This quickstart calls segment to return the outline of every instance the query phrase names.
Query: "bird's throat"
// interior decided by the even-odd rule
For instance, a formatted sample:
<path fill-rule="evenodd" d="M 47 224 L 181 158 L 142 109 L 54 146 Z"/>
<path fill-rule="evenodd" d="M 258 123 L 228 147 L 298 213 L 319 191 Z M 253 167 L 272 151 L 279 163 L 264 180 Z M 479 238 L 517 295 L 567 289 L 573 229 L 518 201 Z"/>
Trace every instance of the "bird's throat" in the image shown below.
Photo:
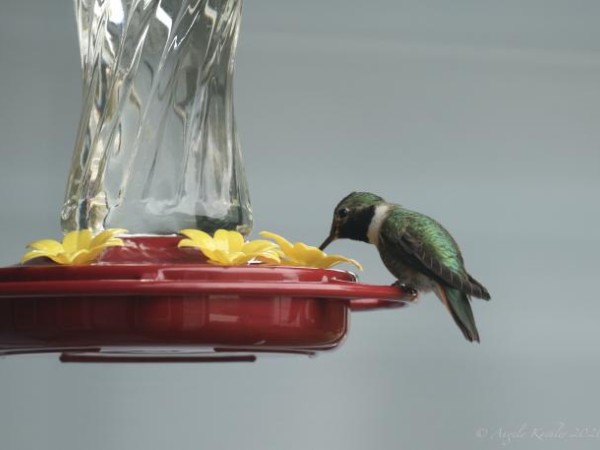
<path fill-rule="evenodd" d="M 372 218 L 369 224 L 367 231 L 367 236 L 368 242 L 372 244 L 377 246 L 378 244 L 381 227 L 388 214 L 390 206 L 385 204 L 381 204 L 375 207 Z"/>

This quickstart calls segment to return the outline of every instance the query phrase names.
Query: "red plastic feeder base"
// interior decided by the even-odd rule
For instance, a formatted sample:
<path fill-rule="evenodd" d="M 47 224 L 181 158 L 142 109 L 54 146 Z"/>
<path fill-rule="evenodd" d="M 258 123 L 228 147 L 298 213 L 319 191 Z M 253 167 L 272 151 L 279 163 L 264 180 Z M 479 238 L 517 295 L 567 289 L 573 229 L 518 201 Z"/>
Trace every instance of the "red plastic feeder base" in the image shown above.
<path fill-rule="evenodd" d="M 126 239 L 126 246 L 107 249 L 97 264 L 87 266 L 27 265 L 0 269 L 0 356 L 13 354 L 59 352 L 64 362 L 207 362 L 254 361 L 257 353 L 287 353 L 312 354 L 337 347 L 347 335 L 349 311 L 402 306 L 415 299 L 397 287 L 359 284 L 352 273 L 338 270 L 256 265 L 228 267 L 207 264 L 200 252 L 177 249 L 178 237 L 132 237 Z"/>

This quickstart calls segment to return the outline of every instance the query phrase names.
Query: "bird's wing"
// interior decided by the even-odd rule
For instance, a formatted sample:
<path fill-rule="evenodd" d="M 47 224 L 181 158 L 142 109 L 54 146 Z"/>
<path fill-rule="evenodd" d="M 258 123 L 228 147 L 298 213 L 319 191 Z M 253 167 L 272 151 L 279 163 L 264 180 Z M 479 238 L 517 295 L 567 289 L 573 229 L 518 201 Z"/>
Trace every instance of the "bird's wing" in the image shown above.
<path fill-rule="evenodd" d="M 406 229 L 400 233 L 392 232 L 382 233 L 382 244 L 394 249 L 400 256 L 418 270 L 436 280 L 470 295 L 480 298 L 489 299 L 489 294 L 486 289 L 469 275 L 462 266 L 462 258 L 459 251 L 448 247 L 442 249 L 424 245 L 422 241 Z M 449 261 L 455 267 L 451 267 L 445 260 Z"/>

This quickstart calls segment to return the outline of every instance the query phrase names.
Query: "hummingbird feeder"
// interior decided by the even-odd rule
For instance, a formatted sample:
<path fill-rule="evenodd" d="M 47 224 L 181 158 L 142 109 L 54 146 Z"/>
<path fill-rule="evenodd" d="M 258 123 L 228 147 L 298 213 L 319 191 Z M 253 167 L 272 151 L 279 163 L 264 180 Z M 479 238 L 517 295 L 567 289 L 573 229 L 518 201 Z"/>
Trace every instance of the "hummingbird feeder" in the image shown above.
<path fill-rule="evenodd" d="M 146 0 L 74 0 L 84 82 L 83 106 L 61 220 L 65 236 L 62 243 L 46 239 L 32 243 L 21 264 L 0 269 L 0 356 L 31 353 L 58 353 L 62 362 L 207 362 L 254 361 L 259 353 L 314 354 L 337 347 L 347 336 L 350 312 L 403 306 L 414 298 L 398 287 L 360 284 L 353 273 L 330 268 L 332 263 L 351 260 L 326 254 L 303 244 L 294 245 L 269 232 L 282 247 L 268 240 L 245 241 L 252 228 L 251 206 L 235 124 L 232 93 L 233 64 L 243 0 Z"/>

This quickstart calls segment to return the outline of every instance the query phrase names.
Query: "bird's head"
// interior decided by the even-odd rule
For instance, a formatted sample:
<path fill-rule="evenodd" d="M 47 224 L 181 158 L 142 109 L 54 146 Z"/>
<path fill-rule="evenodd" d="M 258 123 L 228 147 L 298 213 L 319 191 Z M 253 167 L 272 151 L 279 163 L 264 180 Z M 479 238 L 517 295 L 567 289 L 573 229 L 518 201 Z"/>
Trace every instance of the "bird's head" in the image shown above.
<path fill-rule="evenodd" d="M 375 213 L 375 208 L 380 204 L 385 202 L 383 198 L 374 194 L 365 192 L 353 192 L 341 200 L 335 208 L 330 234 L 319 248 L 323 250 L 332 242 L 337 239 L 346 238 L 368 242 L 367 232 L 372 219 Z"/>

